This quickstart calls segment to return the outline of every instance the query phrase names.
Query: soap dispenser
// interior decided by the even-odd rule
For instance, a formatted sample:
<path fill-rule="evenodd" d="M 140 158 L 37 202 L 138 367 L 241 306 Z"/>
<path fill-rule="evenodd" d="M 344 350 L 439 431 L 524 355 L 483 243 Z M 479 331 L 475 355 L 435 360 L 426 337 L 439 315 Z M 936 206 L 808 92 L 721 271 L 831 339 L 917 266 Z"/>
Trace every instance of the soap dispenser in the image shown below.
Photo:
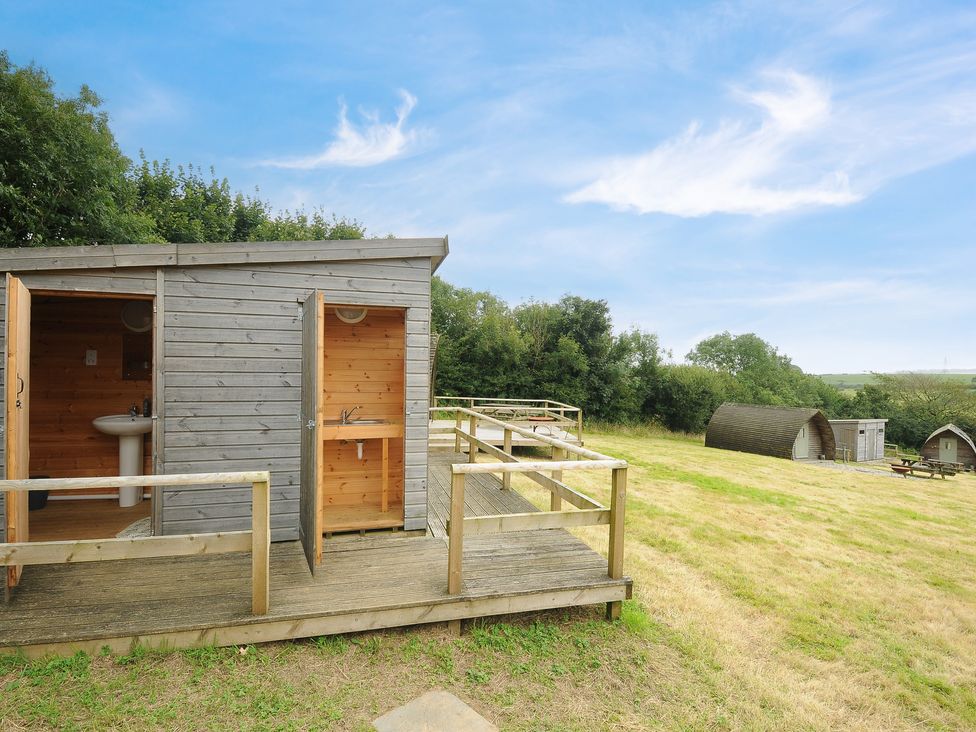
<path fill-rule="evenodd" d="M 147 418 L 151 416 L 151 401 L 149 397 L 145 397 L 143 401 L 143 417 Z"/>

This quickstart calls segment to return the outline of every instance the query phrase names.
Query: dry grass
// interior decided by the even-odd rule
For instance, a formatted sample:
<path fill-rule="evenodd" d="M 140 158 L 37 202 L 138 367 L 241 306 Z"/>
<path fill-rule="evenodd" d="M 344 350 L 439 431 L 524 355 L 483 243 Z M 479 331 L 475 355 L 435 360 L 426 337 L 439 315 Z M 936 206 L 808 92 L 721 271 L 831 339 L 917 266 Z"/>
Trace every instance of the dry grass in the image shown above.
<path fill-rule="evenodd" d="M 600 609 L 580 609 L 471 625 L 460 640 L 435 627 L 231 649 L 42 661 L 0 660 L 0 729 L 46 729 L 369 729 L 369 720 L 435 686 L 452 690 L 506 730 L 691 729 L 959 729 L 976 727 L 976 538 L 976 478 L 961 475 L 950 480 L 908 480 L 704 449 L 696 439 L 646 431 L 589 433 L 589 446 L 630 460 L 626 569 L 635 580 L 635 600 L 626 604 L 622 624 L 602 623 Z M 606 500 L 609 475 L 574 473 L 569 481 Z M 606 529 L 579 532 L 595 547 L 605 551 Z"/>

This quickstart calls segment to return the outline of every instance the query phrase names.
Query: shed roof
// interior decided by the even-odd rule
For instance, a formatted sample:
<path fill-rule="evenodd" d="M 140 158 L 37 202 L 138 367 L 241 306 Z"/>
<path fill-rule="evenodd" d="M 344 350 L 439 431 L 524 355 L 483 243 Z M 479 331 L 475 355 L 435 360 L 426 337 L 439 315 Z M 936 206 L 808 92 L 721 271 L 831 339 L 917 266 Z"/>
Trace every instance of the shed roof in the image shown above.
<path fill-rule="evenodd" d="M 8 272 L 91 269 L 110 269 L 128 267 L 154 267 L 287 262 L 430 258 L 434 272 L 449 252 L 447 236 L 439 238 L 372 239 L 305 241 L 104 245 L 65 247 L 25 247 L 0 249 L 0 272 Z"/>
<path fill-rule="evenodd" d="M 871 422 L 883 422 L 885 423 L 890 420 L 886 418 L 852 418 L 850 419 L 832 419 L 828 420 L 831 425 L 836 424 L 855 424 Z"/>
<path fill-rule="evenodd" d="M 957 426 L 951 423 L 948 423 L 934 431 L 924 442 L 927 443 L 942 433 L 948 431 L 953 433 L 967 443 L 974 453 L 976 453 L 976 446 L 967 433 Z"/>
<path fill-rule="evenodd" d="M 730 403 L 724 403 L 713 414 L 706 431 L 705 446 L 792 459 L 794 442 L 801 428 L 811 421 L 820 436 L 824 453 L 828 459 L 834 459 L 836 450 L 833 432 L 826 418 L 820 410 L 815 408 L 785 407 Z"/>

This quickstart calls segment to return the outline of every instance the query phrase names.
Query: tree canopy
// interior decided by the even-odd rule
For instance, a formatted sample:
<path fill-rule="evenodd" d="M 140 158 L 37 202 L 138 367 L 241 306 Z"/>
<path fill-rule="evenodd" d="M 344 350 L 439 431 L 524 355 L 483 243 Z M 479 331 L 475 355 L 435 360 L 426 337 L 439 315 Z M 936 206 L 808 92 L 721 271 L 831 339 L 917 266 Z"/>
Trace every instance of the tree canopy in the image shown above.
<path fill-rule="evenodd" d="M 143 154 L 135 165 L 119 149 L 98 96 L 85 85 L 74 98 L 57 95 L 50 75 L 35 66 L 15 67 L 5 52 L 0 52 L 0 246 L 8 247 L 135 243 L 345 239 L 364 237 L 365 231 L 359 222 L 327 215 L 322 211 L 273 212 L 269 204 L 256 197 L 233 192 L 227 180 L 218 178 L 212 168 L 208 175 L 191 165 L 174 167 L 168 162 L 148 161 Z"/>

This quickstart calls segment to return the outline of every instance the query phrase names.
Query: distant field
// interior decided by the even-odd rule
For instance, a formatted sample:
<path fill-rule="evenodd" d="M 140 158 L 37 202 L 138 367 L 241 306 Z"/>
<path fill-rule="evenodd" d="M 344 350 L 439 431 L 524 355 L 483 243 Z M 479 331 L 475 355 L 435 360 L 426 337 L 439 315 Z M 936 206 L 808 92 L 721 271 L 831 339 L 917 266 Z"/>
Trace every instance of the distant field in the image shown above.
<path fill-rule="evenodd" d="M 634 599 L 625 603 L 622 623 L 606 624 L 598 607 L 467 624 L 463 638 L 451 638 L 439 627 L 367 633 L 250 647 L 160 653 L 136 649 L 127 656 L 95 655 L 37 661 L 0 656 L 0 729 L 348 730 L 368 732 L 371 719 L 433 687 L 449 688 L 505 730 L 532 732 L 592 732 L 604 730 L 976 730 L 976 477 L 962 474 L 946 481 L 896 478 L 887 469 L 860 472 L 704 448 L 700 440 L 649 430 L 593 430 L 587 446 L 629 460 L 625 570 L 634 580 Z M 607 475 L 575 471 L 569 482 L 607 502 Z M 606 548 L 607 527 L 588 527 L 579 534 L 601 552 Z M 519 475 L 514 482 L 534 501 L 545 497 Z"/>
<path fill-rule="evenodd" d="M 839 373 L 837 374 L 822 374 L 818 375 L 822 380 L 841 389 L 858 389 L 867 384 L 873 384 L 878 381 L 873 373 Z M 970 384 L 976 379 L 976 371 L 967 373 L 935 373 L 931 375 L 950 380 Z"/>

